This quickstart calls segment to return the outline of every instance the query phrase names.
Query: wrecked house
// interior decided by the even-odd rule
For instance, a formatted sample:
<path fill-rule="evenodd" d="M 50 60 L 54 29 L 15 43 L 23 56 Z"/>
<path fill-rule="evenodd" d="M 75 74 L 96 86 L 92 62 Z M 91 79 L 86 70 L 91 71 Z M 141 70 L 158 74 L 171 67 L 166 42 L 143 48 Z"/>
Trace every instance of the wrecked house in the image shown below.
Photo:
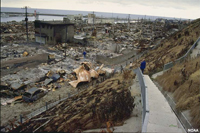
<path fill-rule="evenodd" d="M 42 21 L 36 20 L 35 23 L 35 41 L 39 43 L 46 44 L 55 44 L 59 43 L 72 42 L 74 37 L 74 24 L 69 22 L 59 21 Z"/>
<path fill-rule="evenodd" d="M 82 64 L 81 62 L 81 66 L 73 70 L 74 75 L 75 75 L 77 80 L 71 81 L 70 80 L 69 84 L 72 85 L 75 89 L 79 83 L 82 82 L 90 82 L 92 78 L 98 78 L 100 73 L 102 73 L 101 70 L 103 66 L 103 63 L 101 66 L 97 71 L 95 70 L 94 69 L 91 63 L 87 62 L 83 62 Z"/>

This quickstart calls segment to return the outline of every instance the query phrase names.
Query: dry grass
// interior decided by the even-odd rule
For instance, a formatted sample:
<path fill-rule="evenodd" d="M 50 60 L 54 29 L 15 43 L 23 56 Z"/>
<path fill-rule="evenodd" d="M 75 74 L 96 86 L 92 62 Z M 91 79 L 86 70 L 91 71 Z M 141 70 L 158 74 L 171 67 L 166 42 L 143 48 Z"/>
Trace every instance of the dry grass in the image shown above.
<path fill-rule="evenodd" d="M 98 85 L 92 86 L 80 93 L 66 100 L 59 103 L 59 104 L 43 113 L 30 119 L 30 121 L 28 121 L 12 131 L 15 132 L 21 132 L 19 131 L 28 132 L 33 132 L 35 129 L 38 132 L 74 132 L 78 130 L 85 130 L 99 128 L 106 128 L 106 121 L 111 121 L 114 126 L 122 125 L 125 119 L 129 118 L 134 107 L 133 105 L 134 99 L 131 95 L 130 91 L 128 87 L 132 84 L 133 79 L 133 72 L 126 71 L 122 74 L 117 74 L 112 78 L 106 80 Z M 42 126 L 45 122 L 49 122 L 46 125 Z M 42 120 L 36 120 L 42 118 L 46 118 Z M 39 131 L 37 129 L 40 127 Z"/>
<path fill-rule="evenodd" d="M 147 63 L 146 69 L 145 69 L 144 73 L 146 74 L 150 74 L 154 73 L 160 69 L 162 69 L 164 65 L 165 64 L 169 62 L 174 61 L 185 54 L 187 51 L 193 44 L 198 38 L 200 35 L 199 28 L 200 30 L 200 19 L 197 19 L 191 24 L 187 27 L 180 31 L 168 37 L 164 40 L 162 41 L 160 46 L 156 49 L 150 51 L 145 55 L 141 58 L 137 60 L 137 61 L 133 63 L 133 69 L 139 66 L 143 58 L 145 58 Z M 190 34 L 186 34 L 187 31 Z"/>
<path fill-rule="evenodd" d="M 156 79 L 158 82 L 163 88 L 166 91 L 172 92 L 175 100 L 177 104 L 176 107 L 177 109 L 182 110 L 190 110 L 190 114 L 192 118 L 192 122 L 195 127 L 200 128 L 200 81 L 200 57 L 197 57 L 197 58 L 187 61 L 182 64 L 178 64 L 174 66 L 174 67 L 163 74 Z M 185 64 L 185 71 L 186 75 L 182 74 L 181 70 L 183 69 Z"/>

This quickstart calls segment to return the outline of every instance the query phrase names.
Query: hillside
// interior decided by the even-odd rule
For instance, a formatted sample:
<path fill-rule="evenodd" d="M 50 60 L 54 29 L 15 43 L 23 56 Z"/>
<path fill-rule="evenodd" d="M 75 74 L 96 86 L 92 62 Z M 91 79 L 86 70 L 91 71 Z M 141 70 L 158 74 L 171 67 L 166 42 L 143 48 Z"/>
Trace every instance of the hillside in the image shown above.
<path fill-rule="evenodd" d="M 122 74 L 117 74 L 112 78 L 106 80 L 101 83 L 91 86 L 82 92 L 76 95 L 61 102 L 57 105 L 38 115 L 30 119 L 18 127 L 11 131 L 14 132 L 71 132 L 80 131 L 99 128 L 106 127 L 106 123 L 109 121 L 115 126 L 123 125 L 124 120 L 130 117 L 132 111 L 134 107 L 133 102 L 134 104 L 134 99 L 131 95 L 129 88 L 132 84 L 134 76 L 133 72 L 129 71 L 126 71 Z"/>
<path fill-rule="evenodd" d="M 199 128 L 200 129 L 200 82 L 200 57 L 197 57 L 197 58 L 186 61 L 184 63 L 175 65 L 175 66 L 170 69 L 162 75 L 157 77 L 156 80 L 163 88 L 165 91 L 172 92 L 176 103 L 176 108 L 182 111 L 185 110 L 190 110 L 190 115 L 192 119 L 192 123 L 195 128 Z"/>
<path fill-rule="evenodd" d="M 200 19 L 198 19 L 193 21 L 192 21 L 190 25 L 187 27 L 173 34 L 161 42 L 161 44 L 156 49 L 152 50 L 151 50 L 141 58 L 137 60 L 137 61 L 133 63 L 134 68 L 138 67 L 143 58 L 145 58 L 147 65 L 145 70 L 144 73 L 149 74 L 151 74 L 163 69 L 164 64 L 175 60 L 184 55 L 187 51 L 193 44 L 198 38 L 200 35 L 200 30 L 199 32 L 200 26 Z"/>

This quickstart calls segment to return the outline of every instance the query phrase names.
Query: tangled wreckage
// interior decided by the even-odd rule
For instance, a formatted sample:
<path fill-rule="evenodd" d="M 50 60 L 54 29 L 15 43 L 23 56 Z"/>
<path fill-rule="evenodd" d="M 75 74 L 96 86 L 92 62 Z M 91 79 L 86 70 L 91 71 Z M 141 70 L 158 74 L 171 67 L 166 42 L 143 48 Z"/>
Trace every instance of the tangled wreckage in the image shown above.
<path fill-rule="evenodd" d="M 75 80 L 68 83 L 74 87 L 78 87 L 76 86 L 81 82 L 90 82 L 91 80 L 91 78 L 98 78 L 100 73 L 100 75 L 106 74 L 104 73 L 106 72 L 101 70 L 103 66 L 103 64 L 99 67 L 101 68 L 96 68 L 96 69 L 95 71 L 91 63 L 87 62 L 83 62 L 79 68 L 73 70 L 74 73 L 73 73 L 76 77 L 77 80 Z"/>
<path fill-rule="evenodd" d="M 28 84 L 15 82 L 11 84 L 3 83 L 2 81 L 1 86 L 1 97 L 4 98 L 11 98 L 11 99 L 4 101 L 1 102 L 2 105 L 12 104 L 10 103 L 18 101 L 20 102 L 24 101 L 28 102 L 32 102 L 40 98 L 45 95 L 48 91 L 55 91 L 55 89 L 62 87 L 60 84 L 62 82 L 68 82 L 69 80 L 69 84 L 75 88 L 77 87 L 79 83 L 84 82 L 91 82 L 93 78 L 94 79 L 97 79 L 101 74 L 101 76 L 105 75 L 106 71 L 100 70 L 104 67 L 103 63 L 100 67 L 96 67 L 94 70 L 94 66 L 89 62 L 83 62 L 79 68 L 74 69 L 72 73 L 71 74 L 67 74 L 67 79 L 64 79 L 64 76 L 66 76 L 66 71 L 64 70 L 59 70 L 55 72 L 51 71 L 51 70 L 46 73 L 43 78 L 39 79 L 40 80 L 33 84 Z M 29 95 L 29 100 L 28 100 L 22 97 L 28 97 L 24 95 Z M 35 88 L 33 92 L 30 90 L 34 88 Z M 36 97 L 38 98 L 33 98 Z"/>
<path fill-rule="evenodd" d="M 80 93 L 73 96 L 59 103 L 55 106 L 40 114 L 30 119 L 28 119 L 23 123 L 16 127 L 12 129 L 8 129 L 9 131 L 14 132 L 71 132 L 82 131 L 90 129 L 95 129 L 107 127 L 107 130 L 110 131 L 109 126 L 111 124 L 114 126 L 118 126 L 123 125 L 124 120 L 130 117 L 132 111 L 134 107 L 134 99 L 131 95 L 129 88 L 131 84 L 133 78 L 133 74 L 129 71 L 128 71 L 123 74 L 118 74 L 114 77 L 106 80 L 99 84 L 94 86 L 91 86 L 85 90 Z"/>

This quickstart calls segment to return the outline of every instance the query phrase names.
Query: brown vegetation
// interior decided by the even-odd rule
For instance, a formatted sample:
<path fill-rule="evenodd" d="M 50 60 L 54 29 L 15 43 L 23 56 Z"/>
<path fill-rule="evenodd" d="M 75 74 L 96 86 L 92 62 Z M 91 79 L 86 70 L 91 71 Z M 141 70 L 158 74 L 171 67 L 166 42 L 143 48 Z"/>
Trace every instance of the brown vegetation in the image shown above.
<path fill-rule="evenodd" d="M 141 58 L 137 60 L 137 61 L 133 63 L 134 68 L 138 67 L 144 57 L 147 63 L 147 64 L 146 68 L 144 72 L 147 74 L 151 74 L 163 69 L 164 64 L 168 63 L 169 62 L 174 61 L 184 55 L 198 38 L 200 35 L 199 31 L 200 27 L 200 19 L 196 19 L 198 20 L 193 21 L 190 25 L 182 30 L 177 32 L 178 33 L 173 34 L 161 42 L 160 46 L 157 48 L 148 52 L 148 53 Z"/>
<path fill-rule="evenodd" d="M 114 78 L 111 78 L 99 84 L 94 87 L 92 86 L 87 89 L 81 93 L 70 98 L 60 103 L 56 106 L 39 115 L 32 118 L 25 123 L 13 130 L 13 132 L 30 132 L 34 131 L 41 132 L 72 132 L 98 128 L 106 127 L 106 122 L 111 121 L 114 126 L 118 125 L 122 125 L 124 120 L 130 117 L 132 111 L 134 106 L 133 105 L 134 100 L 128 88 L 132 83 L 133 76 L 134 76 L 132 71 L 124 71 L 126 76 L 128 73 L 128 78 L 122 74 L 116 74 Z"/>
<path fill-rule="evenodd" d="M 176 102 L 176 108 L 180 110 L 190 110 L 190 114 L 192 118 L 192 122 L 194 126 L 195 127 L 200 128 L 200 57 L 199 57 L 195 59 L 191 59 L 188 61 L 186 61 L 182 64 L 178 64 L 173 67 L 162 75 L 158 77 L 157 78 L 158 83 L 162 86 L 165 91 L 168 91 L 173 93 L 174 98 Z"/>

